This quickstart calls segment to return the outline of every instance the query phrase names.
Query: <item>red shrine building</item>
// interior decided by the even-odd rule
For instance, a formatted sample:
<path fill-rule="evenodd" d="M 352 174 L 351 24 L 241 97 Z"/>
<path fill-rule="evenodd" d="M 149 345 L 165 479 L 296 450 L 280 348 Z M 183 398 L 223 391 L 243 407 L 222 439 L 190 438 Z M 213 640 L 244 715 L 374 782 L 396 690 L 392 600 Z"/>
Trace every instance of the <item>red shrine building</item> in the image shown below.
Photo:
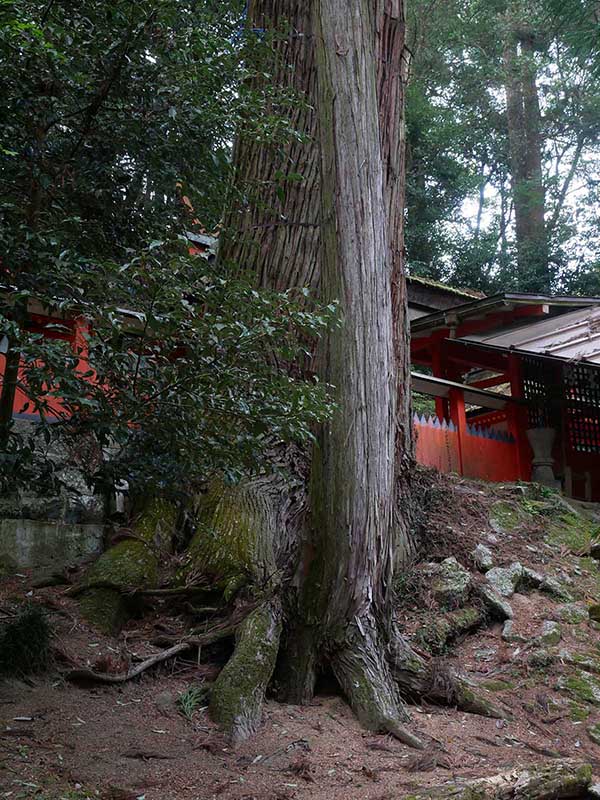
<path fill-rule="evenodd" d="M 500 481 L 533 480 L 562 489 L 567 496 L 587 501 L 600 501 L 600 298 L 548 296 L 504 293 L 470 300 L 456 296 L 453 303 L 437 309 L 411 309 L 411 349 L 413 390 L 435 397 L 435 413 L 428 417 L 415 415 L 418 461 L 445 471 L 455 471 L 469 477 Z"/>
<path fill-rule="evenodd" d="M 559 297 L 506 293 L 485 297 L 473 291 L 457 290 L 429 280 L 411 276 L 407 280 L 411 328 L 412 390 L 430 397 L 431 414 L 414 414 L 417 461 L 440 470 L 491 481 L 537 481 L 561 489 L 567 496 L 583 500 L 600 502 L 600 298 Z M 65 339 L 79 358 L 77 369 L 86 369 L 86 318 L 65 319 L 46 311 L 30 300 L 28 329 L 49 337 Z M 34 421 L 37 415 L 23 390 L 19 388 L 14 399 L 13 415 Z M 200 237 L 190 244 L 196 253 L 206 251 L 209 237 Z M 60 417 L 63 411 L 59 398 L 52 398 L 48 412 Z M 2 390 L 5 361 L 0 333 L 0 386 Z"/>

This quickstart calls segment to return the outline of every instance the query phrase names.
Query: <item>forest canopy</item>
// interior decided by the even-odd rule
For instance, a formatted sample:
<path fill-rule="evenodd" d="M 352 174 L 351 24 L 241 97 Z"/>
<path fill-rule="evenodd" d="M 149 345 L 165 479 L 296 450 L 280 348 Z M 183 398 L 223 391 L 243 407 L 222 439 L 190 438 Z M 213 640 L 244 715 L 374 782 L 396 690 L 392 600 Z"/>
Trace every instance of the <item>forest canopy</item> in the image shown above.
<path fill-rule="evenodd" d="M 596 294 L 600 292 L 600 232 L 597 212 L 600 156 L 600 97 L 598 93 L 598 51 L 600 32 L 596 6 L 592 2 L 540 0 L 429 2 L 409 2 L 409 43 L 412 59 L 407 105 L 407 247 L 410 272 L 489 292 L 504 289 Z M 533 241 L 529 254 L 518 239 Z M 525 228 L 519 218 L 520 205 L 526 218 Z M 538 217 L 538 233 L 528 228 Z"/>
<path fill-rule="evenodd" d="M 58 381 L 74 415 L 70 421 L 91 430 L 101 446 L 120 441 L 110 472 L 97 480 L 149 480 L 226 469 L 232 476 L 256 467 L 255 455 L 266 447 L 260 428 L 283 438 L 309 437 L 312 424 L 330 413 L 325 389 L 284 368 L 333 322 L 334 306 L 306 305 L 302 284 L 285 293 L 256 290 L 242 252 L 236 263 L 198 261 L 188 255 L 187 232 L 226 234 L 234 219 L 224 210 L 249 203 L 256 188 L 242 185 L 232 163 L 234 140 L 264 142 L 280 165 L 261 188 L 275 220 L 287 196 L 311 183 L 305 165 L 291 171 L 280 159 L 291 141 L 302 147 L 308 135 L 294 115 L 313 101 L 288 82 L 271 80 L 277 67 L 270 58 L 286 37 L 285 23 L 269 29 L 249 23 L 244 3 L 173 0 L 78 4 L 24 0 L 1 6 L 2 87 L 0 244 L 4 285 L 11 287 L 9 303 L 2 308 L 3 333 L 28 364 L 32 410 Z M 408 272 L 491 293 L 500 289 L 600 294 L 599 164 L 598 23 L 594 3 L 517 0 L 506 2 L 414 0 L 407 5 L 406 251 Z M 89 351 L 95 372 L 116 387 L 110 404 L 104 392 L 92 392 L 64 356 L 64 347 L 25 334 L 18 312 L 33 295 L 44 304 L 96 319 Z M 1 423 L 7 475 L 28 475 L 25 463 L 41 451 L 16 434 L 5 400 Z M 146 339 L 163 343 L 152 368 L 141 347 L 134 358 L 117 307 L 146 314 Z M 186 431 L 181 472 L 169 462 L 165 421 L 184 418 L 168 435 Z M 190 452 L 200 417 L 203 421 L 204 458 L 197 465 Z M 214 309 L 194 331 L 190 309 L 195 305 Z M 189 358 L 174 364 L 167 355 L 185 339 Z M 132 410 L 143 395 L 157 398 L 141 417 Z M 180 381 L 190 362 L 207 367 Z M 232 386 L 245 387 L 244 399 L 230 400 Z M 60 428 L 45 426 L 44 437 L 54 437 Z M 239 373 L 239 357 L 254 368 Z M 206 394 L 207 381 L 218 390 L 214 397 Z M 124 420 L 136 418 L 136 435 Z M 242 428 L 223 423 L 236 417 Z M 152 457 L 141 456 L 150 441 Z"/>

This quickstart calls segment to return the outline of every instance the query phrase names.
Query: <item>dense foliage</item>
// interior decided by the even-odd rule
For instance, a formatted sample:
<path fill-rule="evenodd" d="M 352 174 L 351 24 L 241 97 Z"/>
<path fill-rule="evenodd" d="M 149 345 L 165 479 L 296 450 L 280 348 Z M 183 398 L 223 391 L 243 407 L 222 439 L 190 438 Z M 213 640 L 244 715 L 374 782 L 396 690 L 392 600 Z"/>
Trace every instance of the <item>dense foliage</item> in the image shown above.
<path fill-rule="evenodd" d="M 0 5 L 0 55 L 3 65 L 0 100 L 4 113 L 0 133 L 0 249 L 4 290 L 0 304 L 0 339 L 27 364 L 19 379 L 31 399 L 28 410 L 42 411 L 42 422 L 33 435 L 23 434 L 6 419 L 2 420 L 3 478 L 8 483 L 44 472 L 52 480 L 52 459 L 44 458 L 59 437 L 79 437 L 86 431 L 103 457 L 86 463 L 91 478 L 102 481 L 119 478 L 167 491 L 204 478 L 219 469 L 233 476 L 263 464 L 267 447 L 282 440 L 308 437 L 313 423 L 329 412 L 324 390 L 284 369 L 308 340 L 320 334 L 331 319 L 333 308 L 303 311 L 307 299 L 254 291 L 252 276 L 243 277 L 243 265 L 218 265 L 188 254 L 186 231 L 213 230 L 220 220 L 229 184 L 230 151 L 234 133 L 243 124 L 257 136 L 286 136 L 272 111 L 274 90 L 256 90 L 251 71 L 260 68 L 261 35 L 245 29 L 242 3 L 192 0 L 88 1 L 25 0 Z M 54 314 L 84 315 L 91 323 L 87 345 L 90 369 L 83 369 L 65 341 L 43 337 L 25 329 L 26 308 L 33 298 Z M 54 393 L 64 398 L 70 420 L 47 419 L 46 398 Z"/>
<path fill-rule="evenodd" d="M 450 3 L 419 1 L 409 4 L 410 19 L 411 77 L 407 106 L 408 153 L 407 164 L 407 246 L 410 271 L 491 292 L 502 288 L 535 289 L 535 281 L 524 263 L 517 264 L 517 232 L 515 228 L 515 178 L 511 161 L 507 112 L 507 92 L 511 68 L 520 74 L 533 74 L 540 115 L 536 131 L 542 161 L 545 227 L 548 251 L 537 289 L 600 294 L 600 229 L 597 212 L 600 159 L 600 97 L 597 84 L 598 21 L 592 3 L 576 0 L 567 5 L 549 0 L 457 0 Z M 506 51 L 512 47 L 514 54 L 509 69 Z"/>

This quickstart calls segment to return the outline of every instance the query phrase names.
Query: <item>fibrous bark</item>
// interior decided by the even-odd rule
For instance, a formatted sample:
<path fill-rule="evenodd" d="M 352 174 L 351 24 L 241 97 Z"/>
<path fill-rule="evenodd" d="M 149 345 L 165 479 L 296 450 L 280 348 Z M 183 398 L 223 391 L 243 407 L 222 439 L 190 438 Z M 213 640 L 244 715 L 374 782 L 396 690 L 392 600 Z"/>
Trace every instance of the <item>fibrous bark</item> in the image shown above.
<path fill-rule="evenodd" d="M 291 120 L 309 139 L 285 142 L 276 149 L 258 141 L 240 138 L 236 151 L 236 175 L 240 188 L 229 219 L 220 257 L 254 271 L 260 285 L 276 289 L 313 288 L 321 301 L 339 301 L 342 326 L 330 330 L 317 345 L 310 368 L 333 388 L 337 409 L 332 419 L 317 432 L 306 496 L 298 492 L 291 505 L 286 488 L 270 496 L 275 508 L 286 507 L 273 530 L 273 553 L 280 577 L 285 623 L 276 683 L 289 702 L 310 702 L 319 670 L 331 669 L 359 718 L 370 729 L 390 732 L 410 745 L 421 746 L 421 740 L 405 728 L 408 717 L 393 674 L 411 676 L 411 694 L 435 694 L 433 675 L 393 629 L 392 586 L 394 568 L 410 554 L 410 472 L 413 456 L 409 409 L 410 395 L 408 333 L 403 262 L 403 166 L 404 6 L 402 0 L 364 0 L 348 5 L 332 0 L 298 3 L 287 0 L 255 0 L 249 4 L 249 29 L 278 30 L 270 78 L 301 93 L 306 102 L 300 103 Z M 214 694 L 213 713 L 236 740 L 245 735 L 257 724 L 262 687 L 254 694 L 235 666 L 237 649 L 230 669 L 226 667 L 227 704 Z M 238 724 L 236 714 L 221 705 L 244 709 L 251 694 L 251 724 Z M 251 656 L 266 646 L 272 654 L 276 638 L 255 635 Z M 467 702 L 456 687 L 450 702 Z M 458 679 L 448 678 L 450 686 L 463 687 Z M 244 489 L 243 505 L 250 507 L 248 492 Z M 300 173 L 302 180 L 285 180 Z M 256 483 L 250 492 L 264 489 Z"/>
<path fill-rule="evenodd" d="M 318 292 L 320 277 L 320 226 L 318 145 L 316 138 L 314 44 L 310 3 L 287 0 L 251 0 L 248 4 L 248 28 L 250 33 L 263 31 L 275 35 L 270 63 L 261 66 L 270 72 L 270 79 L 279 91 L 296 97 L 289 115 L 290 128 L 298 133 L 283 141 L 265 142 L 251 132 L 239 134 L 234 151 L 235 187 L 233 201 L 226 213 L 224 235 L 220 247 L 221 257 L 238 265 L 241 270 L 255 272 L 258 285 L 277 291 L 307 286 Z M 268 110 L 280 114 L 277 108 Z"/>
<path fill-rule="evenodd" d="M 315 52 L 321 171 L 321 298 L 339 301 L 344 326 L 330 331 L 320 343 L 315 363 L 322 379 L 334 387 L 338 411 L 321 431 L 313 454 L 307 544 L 301 567 L 297 627 L 288 638 L 288 692 L 295 701 L 306 702 L 313 694 L 317 663 L 325 652 L 358 716 L 370 727 L 402 734 L 403 712 L 384 657 L 397 533 L 394 524 L 398 406 L 398 378 L 392 298 L 392 245 L 398 238 L 389 235 L 375 64 L 379 15 L 366 0 L 345 9 L 332 0 L 314 3 Z"/>

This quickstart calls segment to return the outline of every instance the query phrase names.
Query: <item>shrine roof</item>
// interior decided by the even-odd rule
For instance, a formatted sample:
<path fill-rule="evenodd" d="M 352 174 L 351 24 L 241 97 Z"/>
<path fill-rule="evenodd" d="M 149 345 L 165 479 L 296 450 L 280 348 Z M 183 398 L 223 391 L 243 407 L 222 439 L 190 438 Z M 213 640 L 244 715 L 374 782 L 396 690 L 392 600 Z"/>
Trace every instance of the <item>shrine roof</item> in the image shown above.
<path fill-rule="evenodd" d="M 489 315 L 501 312 L 507 312 L 528 306 L 539 308 L 544 314 L 546 319 L 550 318 L 555 319 L 557 315 L 563 315 L 573 310 L 600 306 L 600 297 L 553 296 L 549 295 L 514 293 L 500 293 L 495 295 L 467 302 L 422 316 L 412 321 L 411 330 L 413 336 L 426 336 L 434 331 L 446 328 L 455 328 L 463 322 L 484 319 Z M 518 321 L 519 328 L 525 327 L 522 316 Z M 539 317 L 530 323 L 535 324 L 539 321 Z M 493 331 L 488 331 L 490 336 Z"/>
<path fill-rule="evenodd" d="M 573 361 L 582 361 L 600 365 L 600 300 L 598 304 L 572 310 L 557 316 L 537 318 L 509 329 L 505 327 L 459 337 L 461 341 L 477 343 L 490 347 L 514 350 Z"/>

